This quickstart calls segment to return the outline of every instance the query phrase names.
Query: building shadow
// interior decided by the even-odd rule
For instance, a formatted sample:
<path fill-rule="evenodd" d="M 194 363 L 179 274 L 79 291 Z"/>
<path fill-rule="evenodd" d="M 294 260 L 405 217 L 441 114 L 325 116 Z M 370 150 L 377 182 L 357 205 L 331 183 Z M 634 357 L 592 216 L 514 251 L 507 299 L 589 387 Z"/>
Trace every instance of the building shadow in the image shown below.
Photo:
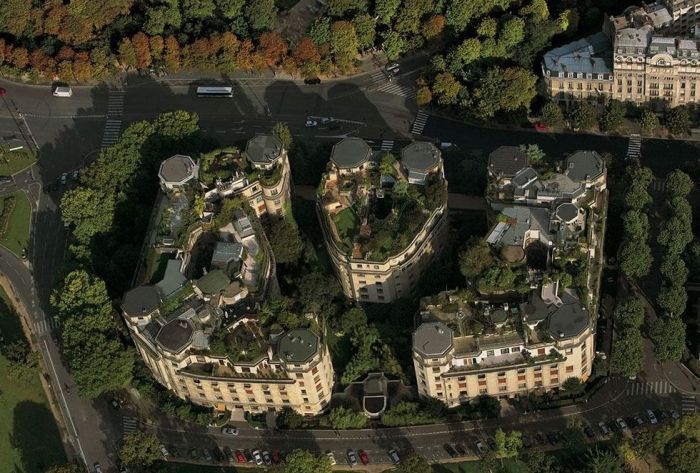
<path fill-rule="evenodd" d="M 12 413 L 12 430 L 10 440 L 11 446 L 18 451 L 21 459 L 21 467 L 19 471 L 30 473 L 43 473 L 48 466 L 65 462 L 65 456 L 61 440 L 61 436 L 52 414 L 47 406 L 33 401 L 25 400 L 17 404 Z"/>

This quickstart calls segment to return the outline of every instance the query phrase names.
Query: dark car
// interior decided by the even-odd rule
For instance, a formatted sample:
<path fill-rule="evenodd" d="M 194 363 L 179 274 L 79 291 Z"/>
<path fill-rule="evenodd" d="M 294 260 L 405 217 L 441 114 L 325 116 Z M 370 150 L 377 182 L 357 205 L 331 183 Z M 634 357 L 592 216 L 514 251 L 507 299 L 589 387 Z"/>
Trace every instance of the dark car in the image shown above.
<path fill-rule="evenodd" d="M 522 444 L 525 449 L 529 449 L 532 445 L 532 441 L 530 437 L 526 435 L 523 435 L 522 438 Z"/>
<path fill-rule="evenodd" d="M 222 448 L 227 461 L 230 463 L 232 463 L 234 462 L 234 458 L 233 453 L 230 447 L 226 446 Z"/>
<path fill-rule="evenodd" d="M 455 446 L 455 448 L 459 454 L 461 456 L 465 456 L 467 455 L 467 451 L 465 446 L 459 443 L 458 442 Z"/>
<path fill-rule="evenodd" d="M 0 97 L 5 96 L 7 92 L 5 88 L 0 87 Z"/>
<path fill-rule="evenodd" d="M 545 439 L 542 433 L 541 432 L 537 432 L 534 438 L 537 444 L 540 445 L 544 444 L 545 440 Z"/>
<path fill-rule="evenodd" d="M 548 432 L 546 435 L 548 442 L 553 446 L 558 444 L 559 442 L 559 437 L 558 433 L 554 432 Z"/>
<path fill-rule="evenodd" d="M 446 451 L 451 458 L 455 458 L 457 455 L 457 451 L 448 443 L 447 442 L 444 446 L 445 451 Z"/>
<path fill-rule="evenodd" d="M 225 458 L 225 456 L 221 449 L 217 446 L 212 447 L 212 454 L 216 462 L 222 462 Z"/>
<path fill-rule="evenodd" d="M 317 77 L 313 77 L 315 78 L 306 78 L 304 81 L 305 84 L 310 85 L 317 85 L 321 83 L 321 79 Z"/>
<path fill-rule="evenodd" d="M 273 451 L 272 456 L 272 460 L 273 464 L 278 464 L 281 462 L 281 458 L 280 453 L 279 451 Z"/>
<path fill-rule="evenodd" d="M 583 430 L 586 436 L 591 439 L 595 437 L 595 433 L 592 428 L 588 425 L 586 425 Z"/>
<path fill-rule="evenodd" d="M 191 458 L 195 460 L 199 458 L 199 452 L 197 448 L 193 448 L 190 453 L 191 457 Z"/>
<path fill-rule="evenodd" d="M 247 463 L 253 462 L 254 460 L 253 456 L 250 450 L 249 449 L 245 449 L 243 452 L 245 458 Z"/>
<path fill-rule="evenodd" d="M 492 438 L 487 438 L 487 441 L 486 441 L 490 450 L 495 452 L 497 449 L 497 445 L 494 439 Z"/>

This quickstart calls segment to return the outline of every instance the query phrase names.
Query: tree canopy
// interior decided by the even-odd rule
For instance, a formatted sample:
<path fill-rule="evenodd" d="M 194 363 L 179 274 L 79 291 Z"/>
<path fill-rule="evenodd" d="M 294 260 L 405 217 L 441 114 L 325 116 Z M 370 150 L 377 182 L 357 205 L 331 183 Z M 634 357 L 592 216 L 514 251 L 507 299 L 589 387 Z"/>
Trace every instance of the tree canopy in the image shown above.
<path fill-rule="evenodd" d="M 158 440 L 154 435 L 137 430 L 127 434 L 124 437 L 121 449 L 119 453 L 119 458 L 127 465 L 132 466 L 147 467 L 151 465 L 156 461 L 161 459 L 162 455 L 160 449 L 160 444 Z"/>

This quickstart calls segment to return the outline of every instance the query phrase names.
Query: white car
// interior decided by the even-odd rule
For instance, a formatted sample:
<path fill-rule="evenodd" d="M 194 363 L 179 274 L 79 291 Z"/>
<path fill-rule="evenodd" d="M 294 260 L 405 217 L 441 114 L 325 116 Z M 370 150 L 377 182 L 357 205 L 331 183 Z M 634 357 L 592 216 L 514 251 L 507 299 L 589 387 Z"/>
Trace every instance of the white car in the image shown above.
<path fill-rule="evenodd" d="M 605 423 L 604 422 L 600 422 L 599 421 L 598 426 L 602 434 L 606 436 L 610 433 L 609 429 Z"/>
<path fill-rule="evenodd" d="M 261 466 L 263 463 L 263 459 L 259 450 L 254 450 L 252 453 L 254 461 L 255 461 L 256 465 Z"/>
<path fill-rule="evenodd" d="M 336 460 L 332 451 L 327 451 L 325 455 L 329 460 L 330 464 L 333 466 L 337 464 Z"/>
<path fill-rule="evenodd" d="M 358 465 L 357 455 L 356 454 L 354 450 L 350 449 L 347 452 L 347 459 L 350 466 L 354 466 Z"/>
<path fill-rule="evenodd" d="M 315 120 L 311 119 L 307 119 L 305 123 L 305 126 L 311 128 L 316 127 L 318 126 L 318 122 Z"/>
<path fill-rule="evenodd" d="M 479 440 L 478 439 L 475 443 L 475 448 L 477 452 L 479 455 L 483 455 L 485 452 L 486 451 L 484 446 L 482 442 Z"/>
<path fill-rule="evenodd" d="M 390 449 L 392 450 L 389 450 L 388 454 L 391 460 L 394 464 L 398 464 L 400 463 L 400 459 L 398 453 L 395 449 Z"/>
<path fill-rule="evenodd" d="M 620 417 L 615 420 L 615 421 L 617 425 L 621 431 L 624 431 L 628 429 L 628 427 L 624 420 Z"/>
<path fill-rule="evenodd" d="M 658 421 L 655 415 L 651 409 L 648 409 L 646 412 L 647 416 L 649 420 L 650 424 L 657 424 L 658 422 Z"/>
<path fill-rule="evenodd" d="M 238 435 L 239 432 L 237 428 L 235 427 L 223 427 L 221 430 L 222 434 L 230 435 L 234 436 Z"/>
<path fill-rule="evenodd" d="M 95 473 L 102 473 L 101 467 L 100 463 L 95 462 L 93 466 L 94 468 Z"/>
<path fill-rule="evenodd" d="M 60 182 L 61 184 L 65 184 L 67 183 L 68 175 L 67 173 L 63 173 L 60 177 Z"/>
<path fill-rule="evenodd" d="M 160 446 L 160 450 L 163 456 L 163 457 L 167 458 L 169 455 L 169 453 L 166 447 L 165 446 L 161 444 Z"/>

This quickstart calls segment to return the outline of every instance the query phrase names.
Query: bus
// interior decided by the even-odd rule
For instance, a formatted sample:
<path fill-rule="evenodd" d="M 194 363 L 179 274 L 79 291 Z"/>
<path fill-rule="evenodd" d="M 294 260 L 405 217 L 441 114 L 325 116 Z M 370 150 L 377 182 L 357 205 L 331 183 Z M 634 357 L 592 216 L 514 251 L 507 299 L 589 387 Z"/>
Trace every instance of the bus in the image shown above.
<path fill-rule="evenodd" d="M 233 97 L 233 91 L 232 87 L 222 86 L 197 86 L 196 92 L 199 97 Z"/>

